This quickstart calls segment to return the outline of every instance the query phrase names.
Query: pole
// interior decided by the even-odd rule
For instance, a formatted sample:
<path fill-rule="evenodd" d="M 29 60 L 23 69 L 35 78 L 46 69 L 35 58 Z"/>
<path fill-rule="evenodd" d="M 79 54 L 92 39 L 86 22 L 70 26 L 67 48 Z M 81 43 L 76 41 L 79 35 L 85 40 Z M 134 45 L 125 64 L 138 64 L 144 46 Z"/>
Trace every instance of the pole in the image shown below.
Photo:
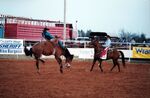
<path fill-rule="evenodd" d="M 128 60 L 128 62 L 131 62 L 131 53 Z M 129 49 L 131 52 L 131 43 L 129 43 Z"/>
<path fill-rule="evenodd" d="M 77 23 L 78 21 L 76 19 L 76 37 L 78 37 L 78 30 Z"/>
<path fill-rule="evenodd" d="M 65 47 L 66 35 L 66 0 L 64 0 L 64 26 L 63 39 L 64 40 L 63 43 Z"/>

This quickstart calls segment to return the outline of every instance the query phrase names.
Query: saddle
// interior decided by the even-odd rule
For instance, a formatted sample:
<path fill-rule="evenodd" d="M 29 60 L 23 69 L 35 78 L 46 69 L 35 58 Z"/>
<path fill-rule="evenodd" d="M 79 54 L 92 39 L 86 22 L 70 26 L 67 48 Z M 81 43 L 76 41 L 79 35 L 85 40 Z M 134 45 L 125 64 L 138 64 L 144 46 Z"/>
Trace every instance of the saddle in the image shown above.
<path fill-rule="evenodd" d="M 104 51 L 101 51 L 100 58 L 106 60 L 107 58 L 107 54 L 112 51 L 109 47 L 107 47 L 102 50 Z"/>
<path fill-rule="evenodd" d="M 49 40 L 48 39 L 46 40 L 50 42 L 55 46 L 53 47 L 59 46 L 58 43 L 60 37 L 56 36 L 54 38 Z"/>

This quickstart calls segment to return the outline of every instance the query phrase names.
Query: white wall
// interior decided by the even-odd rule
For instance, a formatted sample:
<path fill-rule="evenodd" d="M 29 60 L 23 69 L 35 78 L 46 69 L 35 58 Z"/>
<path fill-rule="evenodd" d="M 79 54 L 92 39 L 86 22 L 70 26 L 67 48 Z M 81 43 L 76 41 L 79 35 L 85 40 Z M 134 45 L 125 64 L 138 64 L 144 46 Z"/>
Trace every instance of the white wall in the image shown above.
<path fill-rule="evenodd" d="M 71 54 L 73 54 L 73 55 L 78 57 L 82 59 L 93 59 L 94 53 L 94 48 L 68 48 Z M 119 50 L 122 51 L 124 54 L 126 59 L 127 58 L 131 58 L 132 56 L 132 50 Z"/>

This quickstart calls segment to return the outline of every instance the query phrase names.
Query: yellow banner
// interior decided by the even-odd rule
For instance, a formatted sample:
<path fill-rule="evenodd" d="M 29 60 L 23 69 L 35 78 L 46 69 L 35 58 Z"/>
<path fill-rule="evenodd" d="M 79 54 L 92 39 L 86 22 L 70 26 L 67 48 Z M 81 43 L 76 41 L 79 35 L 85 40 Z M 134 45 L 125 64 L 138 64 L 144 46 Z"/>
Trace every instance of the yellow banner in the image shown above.
<path fill-rule="evenodd" d="M 133 47 L 133 53 L 132 57 L 135 58 L 150 58 L 150 47 Z"/>

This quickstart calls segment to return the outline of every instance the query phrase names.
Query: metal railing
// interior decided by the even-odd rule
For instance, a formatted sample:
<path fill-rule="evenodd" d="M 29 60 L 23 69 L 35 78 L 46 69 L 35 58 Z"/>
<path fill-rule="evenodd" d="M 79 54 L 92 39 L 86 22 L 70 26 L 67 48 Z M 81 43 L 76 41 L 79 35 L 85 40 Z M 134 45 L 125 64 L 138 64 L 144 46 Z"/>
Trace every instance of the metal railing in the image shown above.
<path fill-rule="evenodd" d="M 123 42 L 112 42 L 111 45 L 112 48 L 122 49 L 127 50 L 132 50 L 132 47 L 150 47 L 150 43 L 137 43 Z M 71 48 L 89 48 L 89 45 L 90 41 L 84 41 L 70 40 L 67 40 L 62 42 L 65 42 L 66 47 Z M 36 43 L 38 42 L 36 42 L 26 41 L 25 43 L 28 47 L 30 45 L 31 46 L 35 44 Z M 104 42 L 100 42 L 100 44 L 104 44 Z"/>

